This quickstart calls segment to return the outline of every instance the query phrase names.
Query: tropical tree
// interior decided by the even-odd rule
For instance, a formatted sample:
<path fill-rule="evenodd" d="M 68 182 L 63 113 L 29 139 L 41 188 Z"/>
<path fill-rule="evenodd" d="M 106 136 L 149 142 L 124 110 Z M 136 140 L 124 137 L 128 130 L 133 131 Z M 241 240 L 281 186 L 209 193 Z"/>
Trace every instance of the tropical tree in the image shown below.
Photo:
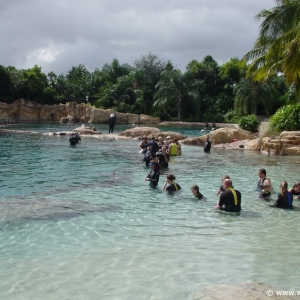
<path fill-rule="evenodd" d="M 248 75 L 254 79 L 260 81 L 280 72 L 284 74 L 288 84 L 292 83 L 295 85 L 297 94 L 299 95 L 300 89 L 299 81 L 300 71 L 300 0 L 276 0 L 276 6 L 270 10 L 262 10 L 257 16 L 258 19 L 262 21 L 258 38 L 253 49 L 244 56 L 244 59 L 250 63 L 248 71 Z"/>
<path fill-rule="evenodd" d="M 187 71 L 183 74 L 179 69 L 175 69 L 169 61 L 165 70 L 161 74 L 160 79 L 156 86 L 156 89 L 154 106 L 159 107 L 165 109 L 169 107 L 177 110 L 178 117 L 178 121 L 181 121 L 182 115 L 182 106 L 184 102 L 188 102 L 190 98 L 191 100 L 199 99 L 199 89 L 200 81 L 193 78 L 191 72 Z M 192 111 L 194 114 L 195 110 Z"/>
<path fill-rule="evenodd" d="M 3 102 L 9 103 L 11 100 L 11 80 L 8 72 L 7 71 L 4 66 L 0 65 L 0 101 Z"/>

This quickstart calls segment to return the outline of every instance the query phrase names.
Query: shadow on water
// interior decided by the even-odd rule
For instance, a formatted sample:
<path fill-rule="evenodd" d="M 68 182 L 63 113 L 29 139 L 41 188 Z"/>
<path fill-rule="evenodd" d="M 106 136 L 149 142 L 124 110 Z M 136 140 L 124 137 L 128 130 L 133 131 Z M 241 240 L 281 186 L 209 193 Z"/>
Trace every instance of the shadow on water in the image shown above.
<path fill-rule="evenodd" d="M 0 225 L 0 229 L 4 230 L 12 227 L 16 228 L 21 227 L 31 221 L 51 221 L 53 222 L 61 220 L 65 220 L 82 216 L 86 216 L 87 214 L 101 212 L 120 210 L 122 207 L 108 204 L 93 204 L 85 201 L 71 200 L 62 200 L 64 201 L 54 200 L 42 199 L 40 200 L 21 200 L 0 202 L 0 219 L 1 217 Z"/>

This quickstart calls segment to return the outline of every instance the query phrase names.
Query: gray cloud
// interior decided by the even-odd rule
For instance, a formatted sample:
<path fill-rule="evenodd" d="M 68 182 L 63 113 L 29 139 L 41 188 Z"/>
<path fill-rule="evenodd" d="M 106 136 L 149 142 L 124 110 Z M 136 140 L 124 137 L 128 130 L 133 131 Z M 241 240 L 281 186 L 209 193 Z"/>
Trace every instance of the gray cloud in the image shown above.
<path fill-rule="evenodd" d="M 194 59 L 201 61 L 205 55 L 210 55 L 221 64 L 234 57 L 241 57 L 251 49 L 258 35 L 259 22 L 255 19 L 255 15 L 263 9 L 271 9 L 275 4 L 274 0 L 247 1 L 243 0 L 188 0 L 184 1 L 174 0 L 163 1 L 159 0 L 109 0 L 54 0 L 50 1 L 30 0 L 1 1 L 0 10 L 1 64 L 5 66 L 12 65 L 18 68 L 31 68 L 36 64 L 42 67 L 42 71 L 46 73 L 52 71 L 57 74 L 66 73 L 73 67 L 83 63 L 91 72 L 96 68 L 102 69 L 103 64 L 111 62 L 113 58 L 117 58 L 120 63 L 132 63 L 133 59 L 150 52 L 155 53 L 162 59 L 170 59 L 175 65 L 184 70 L 187 63 Z"/>

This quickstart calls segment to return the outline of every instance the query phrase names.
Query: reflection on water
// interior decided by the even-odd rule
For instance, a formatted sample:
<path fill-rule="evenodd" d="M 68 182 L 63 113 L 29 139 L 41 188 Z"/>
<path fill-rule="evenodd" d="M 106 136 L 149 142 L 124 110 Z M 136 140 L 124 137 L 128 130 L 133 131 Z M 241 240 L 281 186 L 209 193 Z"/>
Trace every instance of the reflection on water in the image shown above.
<path fill-rule="evenodd" d="M 50 299 L 67 299 L 72 295 L 78 295 L 78 299 L 187 299 L 196 291 L 212 283 L 232 283 L 246 281 L 256 281 L 292 290 L 297 288 L 299 270 L 297 237 L 299 233 L 299 210 L 286 210 L 270 208 L 268 202 L 257 199 L 256 185 L 258 168 L 265 167 L 275 189 L 272 198 L 276 198 L 281 180 L 287 180 L 290 185 L 299 180 L 299 159 L 294 157 L 268 156 L 249 151 L 231 151 L 213 148 L 210 155 L 203 153 L 203 148 L 183 145 L 183 156 L 171 158 L 169 169 L 163 172 L 157 189 L 151 189 L 145 179 L 150 169 L 145 167 L 138 149 L 138 141 L 113 141 L 84 137 L 80 145 L 74 148 L 69 147 L 68 137 L 40 135 L 42 132 L 66 130 L 59 124 L 26 124 L 25 130 L 34 130 L 40 134 L 21 134 L 0 133 L 1 168 L 0 185 L 0 256 L 2 273 L 0 287 L 1 299 L 40 299 L 46 296 Z M 235 187 L 242 192 L 242 212 L 238 215 L 220 212 L 213 209 L 218 199 L 215 195 L 224 174 L 229 174 Z M 183 191 L 173 196 L 161 191 L 167 173 L 174 173 Z M 206 199 L 198 201 L 191 193 L 190 187 L 196 183 Z M 24 129 L 21 124 L 17 129 Z M 295 205 L 300 206 L 296 200 Z"/>

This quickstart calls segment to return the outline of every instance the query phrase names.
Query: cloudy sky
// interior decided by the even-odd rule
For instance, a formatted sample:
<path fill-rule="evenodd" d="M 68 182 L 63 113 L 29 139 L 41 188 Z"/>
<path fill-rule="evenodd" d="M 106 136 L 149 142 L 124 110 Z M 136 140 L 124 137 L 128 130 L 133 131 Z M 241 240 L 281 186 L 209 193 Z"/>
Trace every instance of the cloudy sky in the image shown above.
<path fill-rule="evenodd" d="M 116 58 L 121 64 L 126 63 L 132 64 L 134 59 L 151 52 L 158 55 L 162 60 L 171 60 L 178 68 L 185 70 L 186 65 L 193 59 L 200 61 L 207 55 L 211 55 L 218 63 L 222 64 L 234 57 L 242 58 L 245 53 L 251 50 L 258 35 L 259 22 L 255 19 L 255 15 L 263 9 L 269 9 L 275 6 L 275 0 L 137 0 L 6 0 L 0 0 L 0 37 L 1 43 L 0 64 L 5 66 L 12 65 L 19 69 L 24 68 L 32 68 L 35 64 L 41 67 L 44 74 L 52 71 L 57 74 L 66 73 L 73 67 L 83 63 L 91 72 Z"/>

